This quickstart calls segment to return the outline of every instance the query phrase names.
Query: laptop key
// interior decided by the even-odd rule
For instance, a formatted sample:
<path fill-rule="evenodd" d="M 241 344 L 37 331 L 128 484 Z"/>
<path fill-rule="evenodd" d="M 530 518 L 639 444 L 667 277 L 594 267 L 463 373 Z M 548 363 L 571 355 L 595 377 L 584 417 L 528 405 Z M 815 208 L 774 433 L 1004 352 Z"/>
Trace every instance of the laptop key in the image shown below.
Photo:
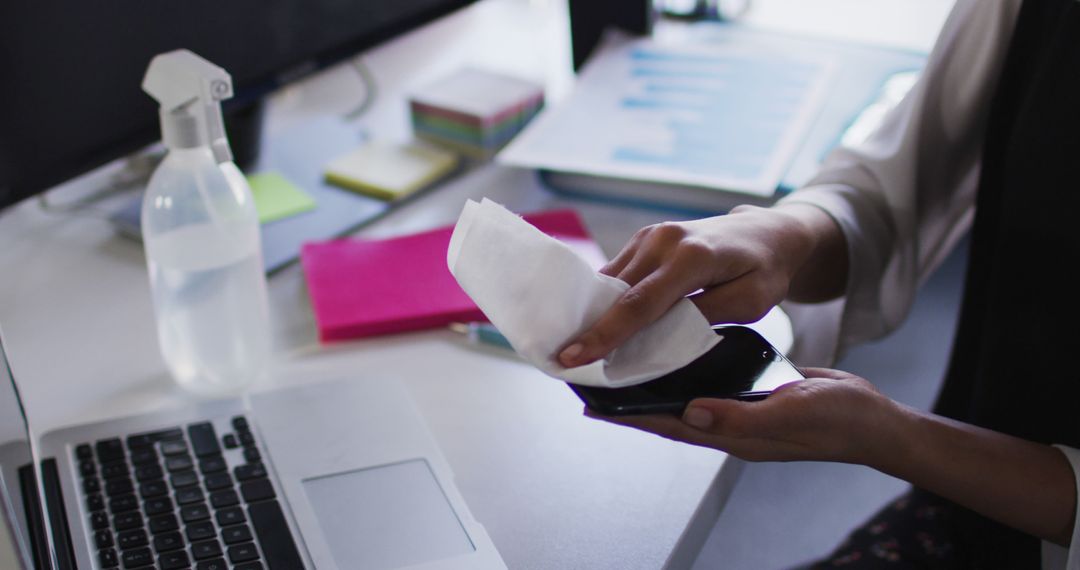
<path fill-rule="evenodd" d="M 261 454 L 257 447 L 246 447 L 243 452 L 244 457 L 247 462 L 252 463 L 257 462 L 261 460 Z"/>
<path fill-rule="evenodd" d="M 227 449 L 235 449 L 240 446 L 239 442 L 235 434 L 229 434 L 225 435 L 223 439 L 224 447 Z"/>
<path fill-rule="evenodd" d="M 219 526 L 226 527 L 246 522 L 247 519 L 242 509 L 237 506 L 218 510 L 215 516 Z"/>
<path fill-rule="evenodd" d="M 95 477 L 91 477 L 83 479 L 83 489 L 86 494 L 90 494 L 97 493 L 101 491 L 100 481 Z"/>
<path fill-rule="evenodd" d="M 97 470 L 96 465 L 92 460 L 80 460 L 79 463 L 79 472 L 82 477 L 90 477 L 96 475 Z"/>
<path fill-rule="evenodd" d="M 186 454 L 184 455 L 179 455 L 168 457 L 166 458 L 165 463 L 166 469 L 171 473 L 193 469 L 194 464 L 192 458 Z"/>
<path fill-rule="evenodd" d="M 267 477 L 267 472 L 264 465 L 261 463 L 252 463 L 238 466 L 234 469 L 234 473 L 237 479 L 241 481 L 260 478 Z"/>
<path fill-rule="evenodd" d="M 211 504 L 215 509 L 219 509 L 239 504 L 239 498 L 236 492 L 231 489 L 220 491 L 210 494 L 210 500 Z"/>
<path fill-rule="evenodd" d="M 252 504 L 248 508 L 248 513 L 251 519 L 254 531 L 264 555 L 266 563 L 270 570 L 293 570 L 304 566 L 281 508 L 276 499 Z"/>
<path fill-rule="evenodd" d="M 165 456 L 186 455 L 188 451 L 188 447 L 185 441 L 181 440 L 164 441 L 161 445 L 161 451 Z"/>
<path fill-rule="evenodd" d="M 157 463 L 147 464 L 136 467 L 134 474 L 136 480 L 142 482 L 161 479 L 164 477 L 164 473 L 161 467 Z"/>
<path fill-rule="evenodd" d="M 186 552 L 181 550 L 162 554 L 158 559 L 158 564 L 161 570 L 177 570 L 190 567 L 190 561 Z"/>
<path fill-rule="evenodd" d="M 144 529 L 137 529 L 124 531 L 117 534 L 117 543 L 120 549 L 124 551 L 149 545 L 149 539 Z"/>
<path fill-rule="evenodd" d="M 106 529 L 99 530 L 94 533 L 94 541 L 96 546 L 99 550 L 102 549 L 112 547 L 114 544 L 112 532 L 106 528 Z"/>
<path fill-rule="evenodd" d="M 113 439 L 103 440 L 96 442 L 95 447 L 96 454 L 99 462 L 104 463 L 123 459 L 125 455 L 123 444 L 119 438 L 111 438 Z"/>
<path fill-rule="evenodd" d="M 220 543 L 215 539 L 192 543 L 191 550 L 193 557 L 197 560 L 203 560 L 221 557 L 223 553 Z"/>
<path fill-rule="evenodd" d="M 153 555 L 150 549 L 144 547 L 125 552 L 121 555 L 124 569 L 131 569 L 149 565 L 153 563 Z"/>
<path fill-rule="evenodd" d="M 228 565 L 223 558 L 217 558 L 217 559 L 201 561 L 195 566 L 196 570 L 228 570 Z"/>
<path fill-rule="evenodd" d="M 108 548 L 99 551 L 99 562 L 103 568 L 113 568 L 119 566 L 119 559 L 114 548 Z"/>
<path fill-rule="evenodd" d="M 234 570 L 263 570 L 263 566 L 261 562 L 257 561 L 253 561 L 234 566 Z"/>
<path fill-rule="evenodd" d="M 204 478 L 204 483 L 207 490 L 211 491 L 215 491 L 223 489 L 231 489 L 233 485 L 233 479 L 227 471 L 222 473 L 215 473 L 208 475 Z"/>
<path fill-rule="evenodd" d="M 184 531 L 189 541 L 194 542 L 205 540 L 211 538 L 215 538 L 217 535 L 213 522 L 209 520 L 189 524 Z"/>
<path fill-rule="evenodd" d="M 246 503 L 251 503 L 276 497 L 276 495 L 269 479 L 263 478 L 243 482 L 240 487 L 243 498 Z"/>
<path fill-rule="evenodd" d="M 258 559 L 259 555 L 258 551 L 253 542 L 243 543 L 228 548 L 228 558 L 234 564 L 246 562 Z"/>
<path fill-rule="evenodd" d="M 127 494 L 111 498 L 109 502 L 109 510 L 113 515 L 137 509 L 140 506 L 138 500 L 134 494 Z"/>
<path fill-rule="evenodd" d="M 172 486 L 177 489 L 198 484 L 199 479 L 197 474 L 191 470 L 183 471 L 175 473 L 170 476 L 170 481 Z"/>
<path fill-rule="evenodd" d="M 235 416 L 231 421 L 233 428 L 238 431 L 249 431 L 249 424 L 244 416 Z"/>
<path fill-rule="evenodd" d="M 248 526 L 240 524 L 242 525 L 237 525 L 226 527 L 221 531 L 221 535 L 222 539 L 226 545 L 232 545 L 253 540 L 253 536 Z"/>
<path fill-rule="evenodd" d="M 98 511 L 91 514 L 90 520 L 92 529 L 95 530 L 101 530 L 109 527 L 109 519 L 107 514 L 102 511 Z"/>
<path fill-rule="evenodd" d="M 180 510 L 182 520 L 186 523 L 193 522 L 210 518 L 210 511 L 208 507 L 205 503 L 182 506 Z"/>
<path fill-rule="evenodd" d="M 221 453 L 221 449 L 213 426 L 209 421 L 188 426 L 188 434 L 191 441 L 194 454 L 198 457 L 202 457 Z"/>
<path fill-rule="evenodd" d="M 153 541 L 154 549 L 159 553 L 182 549 L 186 546 L 183 536 L 178 532 L 175 531 L 153 537 Z"/>
<path fill-rule="evenodd" d="M 115 479 L 106 481 L 105 486 L 105 495 L 112 497 L 132 493 L 134 489 L 133 481 L 129 478 L 124 478 L 122 479 Z"/>
<path fill-rule="evenodd" d="M 201 473 L 206 474 L 227 471 L 227 465 L 223 456 L 219 455 L 213 455 L 200 459 L 199 465 Z"/>
<path fill-rule="evenodd" d="M 143 510 L 147 516 L 155 516 L 161 514 L 173 512 L 174 507 L 171 498 L 167 496 L 157 497 L 147 499 L 143 504 Z"/>
<path fill-rule="evenodd" d="M 95 493 L 87 496 L 87 510 L 94 512 L 104 510 L 105 506 L 105 502 L 103 497 L 100 493 Z"/>
<path fill-rule="evenodd" d="M 151 464 L 156 465 L 158 460 L 158 455 L 156 450 L 152 447 L 147 447 L 145 448 L 138 448 L 133 450 L 130 457 L 131 463 L 137 466 L 149 465 Z"/>
<path fill-rule="evenodd" d="M 144 499 L 148 499 L 162 496 L 168 494 L 169 489 L 166 483 L 162 480 L 146 481 L 139 485 L 139 495 Z"/>
<path fill-rule="evenodd" d="M 156 535 L 177 530 L 179 528 L 179 524 L 175 515 L 171 513 L 152 517 L 149 522 L 149 527 L 151 532 Z"/>
<path fill-rule="evenodd" d="M 102 465 L 101 476 L 108 481 L 109 480 L 121 478 L 127 478 L 129 474 L 128 468 L 125 462 L 119 461 Z"/>
<path fill-rule="evenodd" d="M 75 451 L 75 455 L 77 459 L 82 460 L 93 459 L 93 451 L 90 445 L 84 443 L 76 446 Z"/>
<path fill-rule="evenodd" d="M 204 494 L 200 488 L 196 486 L 192 486 L 176 490 L 175 497 L 177 504 L 184 505 L 201 502 L 205 500 Z"/>
<path fill-rule="evenodd" d="M 135 434 L 127 437 L 126 441 L 128 449 L 132 450 L 149 447 L 153 445 L 154 440 L 147 434 Z"/>
<path fill-rule="evenodd" d="M 142 528 L 144 523 L 142 515 L 137 511 L 130 511 L 116 515 L 113 520 L 114 529 L 119 532 L 138 528 Z"/>

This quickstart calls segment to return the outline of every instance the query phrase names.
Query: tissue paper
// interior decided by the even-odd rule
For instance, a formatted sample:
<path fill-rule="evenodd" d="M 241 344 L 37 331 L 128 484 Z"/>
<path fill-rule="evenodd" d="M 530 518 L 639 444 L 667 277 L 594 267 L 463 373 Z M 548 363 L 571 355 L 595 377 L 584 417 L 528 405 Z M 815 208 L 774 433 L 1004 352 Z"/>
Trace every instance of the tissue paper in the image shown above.
<path fill-rule="evenodd" d="M 561 366 L 556 359 L 557 352 L 596 321 L 629 287 L 625 282 L 596 272 L 568 246 L 544 234 L 516 215 L 486 198 L 480 203 L 468 201 L 451 237 L 447 255 L 448 268 L 463 289 L 522 357 L 550 376 L 577 384 L 602 387 L 621 387 L 642 383 L 682 367 L 704 354 L 720 340 L 704 317 L 690 301 L 682 299 L 661 318 L 636 334 L 604 360 L 569 369 Z"/>

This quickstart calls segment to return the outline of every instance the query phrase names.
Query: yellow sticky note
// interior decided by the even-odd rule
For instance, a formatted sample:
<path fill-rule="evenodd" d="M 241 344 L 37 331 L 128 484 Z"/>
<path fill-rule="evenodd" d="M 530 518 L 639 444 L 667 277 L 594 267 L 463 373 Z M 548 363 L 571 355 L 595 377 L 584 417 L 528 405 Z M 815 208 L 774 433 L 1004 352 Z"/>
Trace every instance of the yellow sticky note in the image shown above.
<path fill-rule="evenodd" d="M 290 181 L 278 173 L 274 172 L 264 172 L 246 176 L 252 191 L 259 216 L 260 223 L 266 223 L 289 217 L 316 208 L 316 202 L 307 194 Z"/>
<path fill-rule="evenodd" d="M 453 170 L 459 163 L 458 156 L 446 150 L 415 143 L 392 145 L 374 142 L 367 144 L 333 160 L 326 166 L 325 175 L 327 182 L 385 200 L 392 200 L 404 197 L 433 183 Z"/>

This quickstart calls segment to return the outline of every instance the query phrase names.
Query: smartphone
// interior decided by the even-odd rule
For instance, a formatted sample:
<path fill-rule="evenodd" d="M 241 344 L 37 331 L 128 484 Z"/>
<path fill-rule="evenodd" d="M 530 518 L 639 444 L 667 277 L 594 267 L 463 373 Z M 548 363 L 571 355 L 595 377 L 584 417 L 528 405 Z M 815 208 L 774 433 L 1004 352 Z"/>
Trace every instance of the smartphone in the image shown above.
<path fill-rule="evenodd" d="M 714 332 L 720 337 L 720 342 L 708 352 L 684 367 L 646 383 L 622 388 L 602 388 L 568 384 L 591 410 L 604 415 L 667 414 L 681 414 L 689 402 L 700 397 L 751 400 L 765 399 L 778 386 L 805 378 L 779 351 L 754 330 L 744 326 L 729 325 L 713 327 Z"/>

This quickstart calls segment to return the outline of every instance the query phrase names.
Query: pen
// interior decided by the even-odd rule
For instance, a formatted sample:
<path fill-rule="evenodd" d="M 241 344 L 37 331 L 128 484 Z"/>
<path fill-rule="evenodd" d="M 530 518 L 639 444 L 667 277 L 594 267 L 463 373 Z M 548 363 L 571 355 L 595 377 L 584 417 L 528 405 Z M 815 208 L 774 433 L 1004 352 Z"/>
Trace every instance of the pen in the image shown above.
<path fill-rule="evenodd" d="M 465 334 L 470 343 L 480 343 L 507 349 L 514 350 L 508 340 L 492 325 L 488 323 L 478 322 L 471 322 L 469 323 L 452 323 L 449 328 L 458 333 Z"/>

